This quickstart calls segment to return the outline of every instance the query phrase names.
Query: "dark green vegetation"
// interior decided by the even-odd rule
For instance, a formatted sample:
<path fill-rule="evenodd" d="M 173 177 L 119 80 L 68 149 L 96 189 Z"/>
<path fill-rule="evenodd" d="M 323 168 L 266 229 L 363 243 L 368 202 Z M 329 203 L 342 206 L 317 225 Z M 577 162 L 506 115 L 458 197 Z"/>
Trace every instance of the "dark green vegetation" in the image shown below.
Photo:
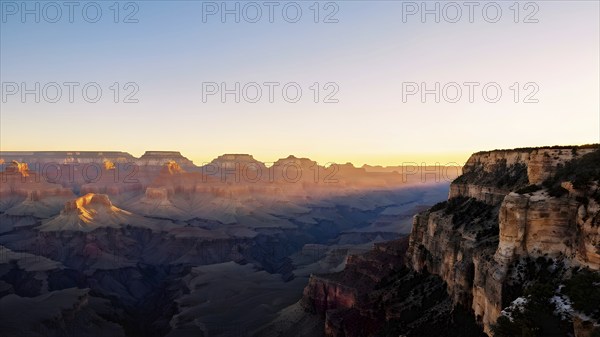
<path fill-rule="evenodd" d="M 564 292 L 571 300 L 575 309 L 578 310 L 595 319 L 600 319 L 600 274 L 596 272 L 596 273 L 584 269 L 573 275 L 572 278 L 567 281 Z"/>
<path fill-rule="evenodd" d="M 381 281 L 377 289 L 370 295 L 377 301 L 379 310 L 393 311 L 394 318 L 386 322 L 377 337 L 396 337 L 400 335 L 411 337 L 424 337 L 428 336 L 445 337 L 476 337 L 485 336 L 473 317 L 472 313 L 461 307 L 453 307 L 451 300 L 447 295 L 445 283 L 437 276 L 426 273 L 417 273 L 407 269 L 403 269 Z"/>
<path fill-rule="evenodd" d="M 600 316 L 600 275 L 586 269 L 580 270 L 569 270 L 547 258 L 539 257 L 535 261 L 528 258 L 512 266 L 523 277 L 515 279 L 512 286 L 505 287 L 504 291 L 508 298 L 516 298 L 522 296 L 528 299 L 527 304 L 510 312 L 512 320 L 505 316 L 500 316 L 492 329 L 493 337 L 532 337 L 555 336 L 569 336 L 573 331 L 572 323 L 568 320 L 563 320 L 554 313 L 556 306 L 549 300 L 558 293 L 566 295 L 570 300 L 574 309 L 583 313 L 597 320 Z M 572 275 L 568 280 L 562 281 L 567 275 Z M 503 303 L 506 308 L 511 303 Z M 598 335 L 599 330 L 593 332 Z M 559 291 L 561 285 L 565 286 Z"/>
<path fill-rule="evenodd" d="M 492 332 L 494 337 L 522 337 L 563 336 L 567 337 L 572 331 L 572 326 L 567 322 L 562 321 L 552 313 L 556 308 L 550 303 L 550 299 L 554 294 L 554 286 L 548 283 L 535 283 L 526 290 L 524 295 L 527 299 L 527 303 L 520 308 L 517 308 L 511 312 L 512 320 L 505 316 L 500 316 L 495 325 L 492 325 Z"/>
<path fill-rule="evenodd" d="M 558 167 L 555 175 L 543 182 L 543 186 L 547 188 L 551 196 L 559 197 L 567 193 L 567 190 L 560 186 L 562 182 L 572 182 L 574 188 L 579 190 L 586 191 L 592 186 L 592 183 L 600 181 L 600 150 L 595 151 L 569 161 L 563 165 Z M 600 193 L 596 187 L 596 190 L 591 192 L 589 196 L 600 202 Z"/>
<path fill-rule="evenodd" d="M 544 284 L 552 284 L 556 289 L 559 285 L 559 280 L 565 278 L 566 269 L 561 265 L 555 265 L 554 259 L 542 257 L 534 259 L 527 257 L 512 264 L 509 269 L 508 273 L 517 276 L 513 276 L 510 283 L 504 286 L 503 291 L 508 302 L 501 303 L 503 307 L 509 306 L 511 301 L 516 298 L 524 295 L 524 288 L 533 283 Z"/>
<path fill-rule="evenodd" d="M 475 184 L 512 190 L 528 185 L 527 167 L 525 164 L 519 163 L 511 165 L 507 165 L 506 160 L 502 160 L 498 160 L 490 172 L 484 170 L 483 166 L 479 165 L 455 179 L 453 183 L 466 184 Z"/>
<path fill-rule="evenodd" d="M 499 207 L 490 205 L 473 198 L 461 197 L 452 198 L 448 200 L 434 205 L 429 211 L 432 212 L 443 210 L 445 215 L 452 215 L 453 230 L 462 227 L 464 231 L 472 231 L 477 233 L 477 239 L 499 235 L 499 229 L 497 219 Z"/>

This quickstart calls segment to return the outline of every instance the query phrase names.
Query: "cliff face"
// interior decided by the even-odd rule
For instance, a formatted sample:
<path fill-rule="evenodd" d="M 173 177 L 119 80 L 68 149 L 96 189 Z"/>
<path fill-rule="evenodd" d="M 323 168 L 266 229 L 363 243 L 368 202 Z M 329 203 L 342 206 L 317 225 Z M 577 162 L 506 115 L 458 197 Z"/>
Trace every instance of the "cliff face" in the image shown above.
<path fill-rule="evenodd" d="M 502 150 L 476 153 L 471 156 L 463 168 L 463 174 L 452 183 L 450 190 L 449 198 L 461 196 L 473 198 L 491 204 L 499 204 L 510 191 L 528 184 L 540 184 L 556 173 L 558 168 L 575 157 L 584 155 L 593 152 L 595 148 L 540 148 L 532 149 Z"/>
<path fill-rule="evenodd" d="M 468 316 L 462 307 L 455 307 L 447 292 L 446 286 L 440 277 L 430 274 L 425 271 L 417 272 L 405 267 L 404 262 L 409 237 L 405 238 L 376 245 L 373 250 L 363 255 L 349 256 L 345 270 L 339 273 L 316 276 L 312 275 L 308 284 L 305 288 L 301 304 L 306 309 L 321 316 L 324 320 L 323 333 L 328 337 L 383 337 L 400 336 L 413 337 L 430 336 L 453 337 L 482 337 L 481 328 L 477 326 L 473 318 Z M 294 335 L 292 330 L 288 335 Z"/>
<path fill-rule="evenodd" d="M 391 273 L 404 265 L 403 257 L 408 245 L 408 237 L 376 245 L 373 250 L 363 255 L 350 255 L 347 259 L 346 269 L 342 272 L 317 276 L 311 275 L 308 285 L 305 287 L 301 303 L 304 308 L 325 317 L 325 336 L 365 337 L 381 328 L 381 321 L 375 316 L 374 304 L 380 297 L 374 298 L 370 296 L 376 292 L 376 285 Z"/>
<path fill-rule="evenodd" d="M 331 309 L 348 309 L 353 307 L 357 301 L 356 289 L 328 279 L 315 276 L 311 276 L 309 282 L 304 291 L 305 298 L 311 299 L 311 303 L 306 305 L 319 313 L 325 313 Z"/>
<path fill-rule="evenodd" d="M 591 202 L 585 205 L 569 197 L 565 198 L 548 198 L 544 192 L 537 192 L 530 195 L 508 194 L 502 204 L 499 218 L 500 232 L 500 242 L 494 258 L 499 263 L 509 264 L 516 258 L 520 256 L 540 256 L 545 255 L 556 258 L 560 256 L 565 256 L 576 264 L 596 270 L 600 267 L 600 257 L 597 247 L 600 237 L 597 214 L 599 210 L 597 202 Z"/>
<path fill-rule="evenodd" d="M 475 316 L 488 333 L 506 305 L 514 300 L 506 289 L 514 282 L 510 269 L 522 259 L 543 257 L 556 259 L 572 267 L 584 267 L 598 271 L 600 267 L 600 231 L 598 189 L 598 181 L 592 181 L 577 188 L 569 181 L 552 180 L 572 160 L 593 152 L 594 148 L 542 148 L 509 151 L 505 150 L 473 154 L 463 169 L 463 175 L 453 182 L 450 189 L 449 200 L 415 216 L 407 256 L 407 264 L 417 271 L 425 270 L 439 276 L 446 282 L 448 293 L 454 303 L 472 309 Z"/>

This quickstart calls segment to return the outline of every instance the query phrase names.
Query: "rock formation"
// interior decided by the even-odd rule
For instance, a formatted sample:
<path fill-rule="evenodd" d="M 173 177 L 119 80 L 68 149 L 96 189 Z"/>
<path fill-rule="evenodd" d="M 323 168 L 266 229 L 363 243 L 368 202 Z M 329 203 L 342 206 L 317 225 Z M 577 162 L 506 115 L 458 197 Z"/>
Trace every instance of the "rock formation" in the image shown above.
<path fill-rule="evenodd" d="M 174 162 L 183 167 L 193 167 L 194 165 L 192 161 L 183 156 L 180 152 L 176 151 L 147 151 L 136 161 L 139 165 L 154 166 L 162 166 L 170 162 Z"/>
<path fill-rule="evenodd" d="M 57 164 L 76 163 L 98 163 L 100 164 L 107 160 L 112 162 L 119 163 L 131 162 L 135 158 L 128 153 L 113 151 L 104 151 L 100 152 L 94 151 L 37 151 L 33 152 L 15 151 L 2 151 L 0 154 L 0 158 L 7 162 L 14 160 L 21 162 L 25 162 L 31 165 L 36 164 L 53 163 Z"/>
<path fill-rule="evenodd" d="M 397 240 L 376 244 L 373 250 L 363 255 L 348 255 L 345 271 L 332 274 L 320 275 L 311 275 L 308 285 L 304 289 L 302 304 L 307 310 L 325 316 L 325 335 L 330 336 L 366 336 L 366 333 L 375 331 L 382 326 L 375 317 L 369 314 L 374 305 L 373 299 L 368 297 L 368 294 L 374 291 L 377 284 L 393 271 L 402 267 L 404 263 L 403 256 L 408 244 L 408 237 Z M 361 324 L 362 328 L 356 330 L 356 324 Z"/>
<path fill-rule="evenodd" d="M 417 271 L 426 270 L 440 276 L 448 284 L 448 292 L 454 303 L 470 308 L 488 333 L 504 307 L 514 299 L 504 289 L 515 280 L 508 270 L 522 259 L 553 258 L 573 267 L 586 267 L 596 271 L 600 269 L 600 242 L 599 201 L 597 197 L 597 181 L 575 190 L 569 181 L 563 181 L 562 186 L 571 187 L 560 196 L 553 196 L 556 186 L 542 187 L 542 183 L 552 178 L 571 160 L 583 157 L 596 151 L 595 147 L 571 148 L 547 148 L 483 152 L 473 154 L 463 169 L 463 175 L 452 183 L 448 202 L 415 216 L 407 258 L 410 266 Z"/>
<path fill-rule="evenodd" d="M 37 230 L 44 231 L 80 231 L 89 232 L 101 227 L 110 227 L 119 228 L 126 225 L 148 227 L 154 221 L 121 209 L 113 205 L 107 195 L 88 193 L 88 194 L 70 201 L 66 203 L 59 216 L 55 217 L 39 226 Z"/>

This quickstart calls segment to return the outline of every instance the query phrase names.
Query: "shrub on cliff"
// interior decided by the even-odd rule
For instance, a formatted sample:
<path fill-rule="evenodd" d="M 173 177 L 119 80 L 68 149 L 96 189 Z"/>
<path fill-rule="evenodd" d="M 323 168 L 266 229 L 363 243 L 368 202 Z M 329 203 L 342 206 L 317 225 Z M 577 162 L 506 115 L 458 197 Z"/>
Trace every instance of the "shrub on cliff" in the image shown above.
<path fill-rule="evenodd" d="M 572 276 L 572 278 L 566 282 L 564 292 L 571 300 L 575 309 L 581 311 L 587 315 L 592 316 L 598 320 L 600 317 L 600 273 L 587 270 L 584 270 Z"/>
<path fill-rule="evenodd" d="M 522 306 L 513 309 L 510 313 L 510 317 L 502 315 L 498 318 L 496 323 L 491 326 L 492 333 L 494 337 L 531 337 L 554 336 L 568 336 L 569 325 L 561 322 L 560 318 L 554 315 L 555 306 L 550 300 L 554 293 L 554 286 L 550 283 L 542 283 L 538 282 L 533 284 L 526 290 L 525 295 L 526 300 Z"/>
<path fill-rule="evenodd" d="M 508 166 L 505 159 L 496 162 L 491 171 L 487 171 L 480 165 L 463 174 L 454 180 L 454 183 L 469 184 L 476 184 L 486 186 L 491 186 L 499 188 L 510 189 L 510 190 L 522 187 L 528 183 L 527 166 L 522 163 L 518 163 Z"/>
<path fill-rule="evenodd" d="M 480 231 L 485 230 L 491 230 L 488 234 L 497 235 L 499 230 L 495 219 L 497 219 L 498 211 L 498 207 L 492 206 L 473 198 L 461 197 L 453 197 L 443 204 L 436 207 L 436 208 L 443 209 L 446 215 L 452 215 L 453 230 L 463 226 L 468 230 Z"/>
<path fill-rule="evenodd" d="M 569 181 L 573 183 L 574 188 L 579 189 L 586 189 L 592 181 L 600 181 L 600 150 L 595 151 L 573 159 L 565 163 L 565 165 L 558 167 L 556 174 L 552 177 L 543 182 L 544 186 L 548 188 L 555 187 L 565 181 Z"/>

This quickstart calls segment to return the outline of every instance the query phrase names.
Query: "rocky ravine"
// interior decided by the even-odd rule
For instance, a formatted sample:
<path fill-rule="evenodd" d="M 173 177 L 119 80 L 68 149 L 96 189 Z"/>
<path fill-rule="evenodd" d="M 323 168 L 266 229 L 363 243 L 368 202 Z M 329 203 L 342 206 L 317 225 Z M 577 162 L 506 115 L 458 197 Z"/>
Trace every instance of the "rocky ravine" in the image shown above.
<path fill-rule="evenodd" d="M 574 270 L 582 268 L 598 273 L 600 266 L 600 194 L 598 184 L 600 165 L 598 146 L 503 150 L 476 153 L 472 155 L 463 169 L 463 174 L 451 184 L 449 199 L 415 216 L 407 250 L 403 258 L 405 267 L 381 268 L 379 259 L 370 264 L 379 271 L 379 278 L 372 278 L 369 288 L 362 285 L 364 276 L 374 273 L 363 272 L 353 280 L 347 280 L 357 273 L 352 267 L 338 275 L 314 276 L 305 290 L 304 305 L 325 315 L 325 332 L 327 336 L 351 336 L 352 324 L 363 322 L 370 326 L 356 336 L 390 336 L 399 334 L 409 336 L 450 336 L 457 335 L 445 329 L 471 329 L 460 336 L 478 336 L 482 334 L 469 323 L 474 319 L 488 335 L 504 309 L 523 293 L 523 289 L 531 285 L 536 273 L 553 273 L 553 278 L 559 278 L 557 270 L 566 270 L 556 284 L 564 283 Z M 597 325 L 597 310 L 593 316 L 574 315 L 567 330 L 576 336 L 588 336 Z M 522 271 L 530 261 L 551 261 L 547 268 L 538 266 Z M 417 319 L 411 317 L 416 311 L 421 316 Z M 429 325 L 443 330 L 427 330 Z M 445 294 L 438 293 L 445 286 Z"/>

